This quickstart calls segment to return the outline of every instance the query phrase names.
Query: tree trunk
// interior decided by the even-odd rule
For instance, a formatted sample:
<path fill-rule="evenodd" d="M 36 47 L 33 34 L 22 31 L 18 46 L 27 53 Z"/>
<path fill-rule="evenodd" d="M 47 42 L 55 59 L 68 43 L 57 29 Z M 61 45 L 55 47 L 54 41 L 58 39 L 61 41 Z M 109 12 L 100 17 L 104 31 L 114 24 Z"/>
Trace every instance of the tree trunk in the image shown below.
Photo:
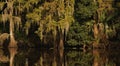
<path fill-rule="evenodd" d="M 93 64 L 93 66 L 100 66 L 99 63 L 99 52 L 97 50 L 93 50 L 94 59 Z"/>
<path fill-rule="evenodd" d="M 59 51 L 58 55 L 59 53 L 59 64 L 60 66 L 64 66 L 63 62 L 63 58 L 64 48 L 64 32 L 60 32 L 60 38 L 59 36 L 60 39 L 58 53 Z"/>
<path fill-rule="evenodd" d="M 14 25 L 12 21 L 12 18 L 10 18 L 10 40 L 9 47 L 17 47 L 17 44 L 15 40 L 13 31 Z"/>
<path fill-rule="evenodd" d="M 99 36 L 98 38 L 98 31 L 99 33 L 98 28 L 96 22 L 93 26 L 93 30 L 95 42 L 93 43 L 93 47 L 98 47 L 98 43 L 99 39 L 98 41 Z"/>
<path fill-rule="evenodd" d="M 60 40 L 59 45 L 59 49 L 64 49 L 64 38 L 62 37 L 64 37 L 63 33 L 60 33 Z"/>
<path fill-rule="evenodd" d="M 108 62 L 109 64 L 108 57 L 109 56 L 107 51 L 102 49 L 94 49 L 93 52 L 94 59 L 93 60 L 93 66 L 103 66 L 107 65 Z M 114 66 L 113 64 L 112 66 Z"/>
<path fill-rule="evenodd" d="M 13 3 L 9 1 L 9 10 L 10 14 L 9 15 L 9 21 L 10 19 L 9 23 L 10 22 L 9 26 L 10 30 L 9 29 L 10 33 L 10 40 L 9 47 L 17 47 L 17 44 L 14 37 L 14 32 L 13 34 L 14 29 L 13 16 Z"/>

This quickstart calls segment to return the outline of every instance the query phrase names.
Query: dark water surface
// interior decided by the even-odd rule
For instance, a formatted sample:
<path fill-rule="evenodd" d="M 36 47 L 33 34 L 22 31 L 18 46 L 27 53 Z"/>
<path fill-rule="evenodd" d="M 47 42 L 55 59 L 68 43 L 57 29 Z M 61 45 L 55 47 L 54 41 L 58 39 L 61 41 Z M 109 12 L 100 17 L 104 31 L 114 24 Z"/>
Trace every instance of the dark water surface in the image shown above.
<path fill-rule="evenodd" d="M 61 50 L 45 49 L 32 49 L 34 48 L 26 49 L 22 49 L 10 48 L 8 49 L 0 49 L 0 66 L 120 66 L 120 51 L 118 50 L 94 50 L 88 51 L 72 50 Z"/>

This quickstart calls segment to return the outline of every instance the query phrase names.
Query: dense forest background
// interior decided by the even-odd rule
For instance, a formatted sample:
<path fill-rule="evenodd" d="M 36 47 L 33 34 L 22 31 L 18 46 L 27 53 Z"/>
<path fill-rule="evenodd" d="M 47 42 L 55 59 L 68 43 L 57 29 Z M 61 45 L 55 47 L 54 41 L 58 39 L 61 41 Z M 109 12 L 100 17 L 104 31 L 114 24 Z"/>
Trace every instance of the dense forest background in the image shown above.
<path fill-rule="evenodd" d="M 11 47 L 22 47 L 26 46 L 33 47 L 38 47 L 42 46 L 47 47 L 51 47 L 63 49 L 65 47 L 77 47 L 77 48 L 81 47 L 85 48 L 92 47 L 100 47 L 104 48 L 109 47 L 111 46 L 112 42 L 116 42 L 120 41 L 120 19 L 119 15 L 120 15 L 119 11 L 120 5 L 120 1 L 118 0 L 0 0 L 0 47 L 6 46 Z"/>

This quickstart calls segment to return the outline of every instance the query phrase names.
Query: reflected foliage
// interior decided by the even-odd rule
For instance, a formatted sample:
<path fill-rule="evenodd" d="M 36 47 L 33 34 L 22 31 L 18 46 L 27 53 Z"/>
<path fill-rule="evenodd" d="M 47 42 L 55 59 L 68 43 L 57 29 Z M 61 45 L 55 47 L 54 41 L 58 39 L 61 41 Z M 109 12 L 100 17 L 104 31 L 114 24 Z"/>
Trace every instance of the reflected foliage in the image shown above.
<path fill-rule="evenodd" d="M 93 59 L 92 53 L 87 53 L 79 51 L 71 51 L 67 52 L 66 58 L 68 59 L 66 59 L 68 66 L 91 66 L 93 62 L 91 62 Z"/>
<path fill-rule="evenodd" d="M 12 66 L 14 65 L 15 66 L 105 66 L 103 65 L 110 66 L 119 66 L 120 61 L 119 58 L 120 58 L 119 55 L 120 53 L 115 51 L 120 51 L 118 50 L 98 50 L 88 51 L 84 52 L 80 50 L 57 50 L 43 49 L 45 50 L 39 49 L 27 49 L 29 50 L 23 49 L 17 49 L 17 52 L 16 49 L 12 48 L 8 50 L 0 49 L 0 66 L 9 66 L 10 62 L 11 62 L 10 59 L 13 58 L 12 62 Z"/>

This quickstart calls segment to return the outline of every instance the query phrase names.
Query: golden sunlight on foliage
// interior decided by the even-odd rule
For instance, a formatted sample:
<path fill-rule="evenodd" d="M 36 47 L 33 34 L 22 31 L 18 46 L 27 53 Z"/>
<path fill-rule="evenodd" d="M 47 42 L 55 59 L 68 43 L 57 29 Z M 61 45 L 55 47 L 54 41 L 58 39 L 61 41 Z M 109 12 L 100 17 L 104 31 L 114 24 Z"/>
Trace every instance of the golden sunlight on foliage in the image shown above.
<path fill-rule="evenodd" d="M 2 43 L 9 38 L 9 34 L 7 33 L 2 33 L 4 34 L 0 34 L 0 44 L 4 44 Z"/>

